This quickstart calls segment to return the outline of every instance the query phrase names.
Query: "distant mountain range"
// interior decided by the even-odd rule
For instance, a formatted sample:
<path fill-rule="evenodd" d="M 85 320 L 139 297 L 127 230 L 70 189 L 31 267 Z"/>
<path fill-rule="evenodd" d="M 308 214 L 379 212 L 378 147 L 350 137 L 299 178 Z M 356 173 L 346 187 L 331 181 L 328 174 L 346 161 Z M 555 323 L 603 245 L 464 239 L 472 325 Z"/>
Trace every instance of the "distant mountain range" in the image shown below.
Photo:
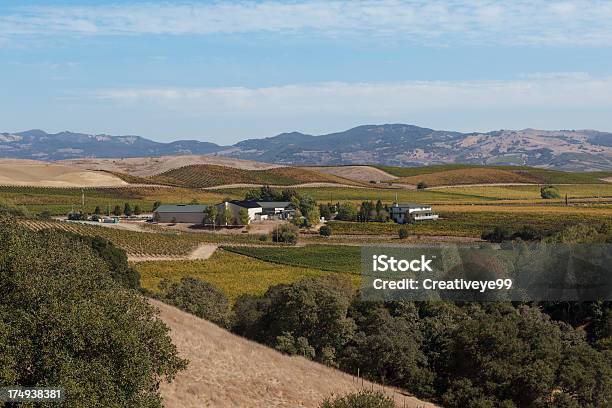
<path fill-rule="evenodd" d="M 212 154 L 272 163 L 329 165 L 348 164 L 372 164 L 406 166 L 413 166 L 448 163 L 492 164 L 524 165 L 577 171 L 612 170 L 612 134 L 590 130 L 569 130 L 551 131 L 530 129 L 518 130 L 502 130 L 483 133 L 466 133 L 451 131 L 443 131 L 402 124 L 364 125 L 341 132 L 317 136 L 293 132 L 262 139 L 249 139 L 230 146 L 220 146 L 214 143 L 186 140 L 164 143 L 157 142 L 138 136 L 91 135 L 68 132 L 49 134 L 41 130 L 33 130 L 16 133 L 0 133 L 0 157 L 25 158 L 44 160 L 56 160 L 89 157 L 105 157 L 109 158 L 196 154 Z"/>

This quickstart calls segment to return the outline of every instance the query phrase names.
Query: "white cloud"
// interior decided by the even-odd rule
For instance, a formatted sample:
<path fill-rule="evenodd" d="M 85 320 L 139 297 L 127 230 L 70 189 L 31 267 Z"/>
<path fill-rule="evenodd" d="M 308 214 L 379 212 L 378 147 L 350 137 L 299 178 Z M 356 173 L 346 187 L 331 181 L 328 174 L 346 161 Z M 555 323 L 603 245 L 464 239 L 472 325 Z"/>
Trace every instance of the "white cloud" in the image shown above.
<path fill-rule="evenodd" d="M 511 112 L 517 109 L 552 110 L 583 109 L 590 106 L 599 109 L 612 108 L 612 78 L 594 78 L 582 75 L 554 74 L 540 74 L 523 79 L 500 81 L 412 81 L 389 83 L 353 83 L 337 82 L 278 86 L 258 88 L 231 87 L 215 88 L 140 88 L 100 90 L 92 96 L 100 101 L 110 101 L 130 107 L 147 107 L 169 111 L 190 117 L 211 118 L 255 118 L 310 117 L 316 119 L 351 116 L 386 119 L 401 118 L 407 115 L 443 110 L 448 112 L 483 111 Z"/>
<path fill-rule="evenodd" d="M 424 0 L 346 0 L 324 1 L 320 0 L 287 2 L 264 0 L 259 2 L 242 1 L 180 4 L 157 3 L 90 6 L 50 6 L 15 10 L 11 13 L 0 15 L 0 35 L 47 35 L 51 34 L 106 35 L 166 34 L 177 35 L 205 35 L 215 33 L 250 33 L 255 32 L 332 35 L 337 36 L 380 36 L 418 43 L 450 44 L 457 43 L 527 44 L 538 45 L 612 45 L 612 2 L 601 0 L 582 0 L 556 1 L 536 0 L 494 1 L 448 0 L 435 2 Z"/>

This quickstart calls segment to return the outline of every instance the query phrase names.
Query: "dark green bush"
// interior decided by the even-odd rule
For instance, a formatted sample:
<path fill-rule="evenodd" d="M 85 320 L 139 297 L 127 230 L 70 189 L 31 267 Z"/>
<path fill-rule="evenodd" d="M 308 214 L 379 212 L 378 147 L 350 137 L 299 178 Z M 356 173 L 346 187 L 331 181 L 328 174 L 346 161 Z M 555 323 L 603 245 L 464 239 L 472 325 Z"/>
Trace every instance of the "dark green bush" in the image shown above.
<path fill-rule="evenodd" d="M 222 327 L 229 327 L 230 312 L 228 299 L 218 288 L 211 284 L 192 277 L 181 278 L 179 283 L 170 283 L 164 280 L 160 285 L 162 292 L 161 297 L 167 302 L 185 311 L 210 321 Z"/>
<path fill-rule="evenodd" d="M 283 224 L 273 230 L 271 234 L 273 242 L 287 243 L 292 245 L 296 244 L 298 239 L 299 233 L 299 228 L 294 225 L 290 224 Z"/>
<path fill-rule="evenodd" d="M 319 234 L 322 236 L 328 237 L 332 235 L 332 231 L 331 227 L 327 225 L 322 225 L 319 230 Z"/>
<path fill-rule="evenodd" d="M 401 239 L 405 239 L 409 236 L 409 232 L 407 228 L 405 227 L 400 227 L 398 231 L 399 238 Z"/>

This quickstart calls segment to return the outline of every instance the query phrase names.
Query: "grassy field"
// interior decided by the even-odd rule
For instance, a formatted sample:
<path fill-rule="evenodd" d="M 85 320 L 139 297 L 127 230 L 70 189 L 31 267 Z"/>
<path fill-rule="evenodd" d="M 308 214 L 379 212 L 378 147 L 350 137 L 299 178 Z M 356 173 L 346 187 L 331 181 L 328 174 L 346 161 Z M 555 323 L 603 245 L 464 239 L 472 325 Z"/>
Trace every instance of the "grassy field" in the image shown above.
<path fill-rule="evenodd" d="M 249 170 L 213 165 L 191 165 L 173 169 L 149 179 L 160 183 L 195 188 L 203 188 L 229 184 L 246 183 L 250 184 L 291 185 L 316 182 L 338 183 L 352 185 L 362 185 L 360 183 L 333 175 L 300 168 L 284 167 L 262 170 Z"/>
<path fill-rule="evenodd" d="M 194 277 L 212 283 L 221 289 L 232 302 L 239 296 L 243 294 L 261 295 L 272 285 L 294 282 L 307 277 L 330 275 L 335 273 L 313 268 L 297 267 L 268 262 L 235 253 L 222 250 L 217 250 L 213 256 L 207 260 L 197 261 L 156 261 L 133 263 L 141 276 L 141 285 L 145 288 L 157 292 L 159 283 L 163 279 L 178 281 L 184 277 Z M 352 278 L 357 286 L 359 277 L 355 274 Z"/>
<path fill-rule="evenodd" d="M 33 215 L 44 211 L 50 211 L 52 215 L 65 215 L 73 209 L 81 209 L 83 194 L 85 203 L 84 212 L 92 213 L 97 205 L 105 212 L 110 207 L 111 212 L 115 205 L 120 205 L 122 209 L 125 202 L 129 202 L 132 206 L 139 205 L 144 212 L 152 210 L 154 202 L 159 201 L 166 204 L 181 203 L 188 203 L 193 200 L 203 203 L 214 203 L 219 202 L 229 195 L 210 191 L 183 188 L 161 187 L 142 187 L 94 188 L 54 188 L 10 186 L 0 186 L 0 201 L 13 206 L 25 209 Z M 230 198 L 243 198 L 236 196 L 230 196 Z"/>
<path fill-rule="evenodd" d="M 360 272 L 360 248 L 352 246 L 316 245 L 309 245 L 302 247 L 268 248 L 256 247 L 227 247 L 226 250 L 269 262 L 299 267 L 312 268 L 322 270 L 342 273 L 357 274 Z"/>

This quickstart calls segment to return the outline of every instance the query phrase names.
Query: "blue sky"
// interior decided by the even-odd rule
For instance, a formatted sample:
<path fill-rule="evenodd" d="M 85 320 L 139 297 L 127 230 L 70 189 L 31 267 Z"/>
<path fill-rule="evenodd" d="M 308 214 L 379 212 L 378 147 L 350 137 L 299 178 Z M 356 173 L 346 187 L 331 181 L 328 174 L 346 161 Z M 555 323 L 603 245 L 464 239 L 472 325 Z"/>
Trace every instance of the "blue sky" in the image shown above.
<path fill-rule="evenodd" d="M 319 134 L 371 123 L 408 123 L 440 129 L 483 131 L 505 128 L 594 129 L 612 131 L 612 19 L 612 2 L 608 1 L 401 1 L 220 1 L 180 2 L 130 1 L 29 1 L 1 0 L 0 9 L 0 132 L 39 128 L 53 132 L 68 130 L 90 133 L 136 134 L 159 140 L 196 139 L 228 144 L 246 138 L 271 136 L 288 130 Z"/>

